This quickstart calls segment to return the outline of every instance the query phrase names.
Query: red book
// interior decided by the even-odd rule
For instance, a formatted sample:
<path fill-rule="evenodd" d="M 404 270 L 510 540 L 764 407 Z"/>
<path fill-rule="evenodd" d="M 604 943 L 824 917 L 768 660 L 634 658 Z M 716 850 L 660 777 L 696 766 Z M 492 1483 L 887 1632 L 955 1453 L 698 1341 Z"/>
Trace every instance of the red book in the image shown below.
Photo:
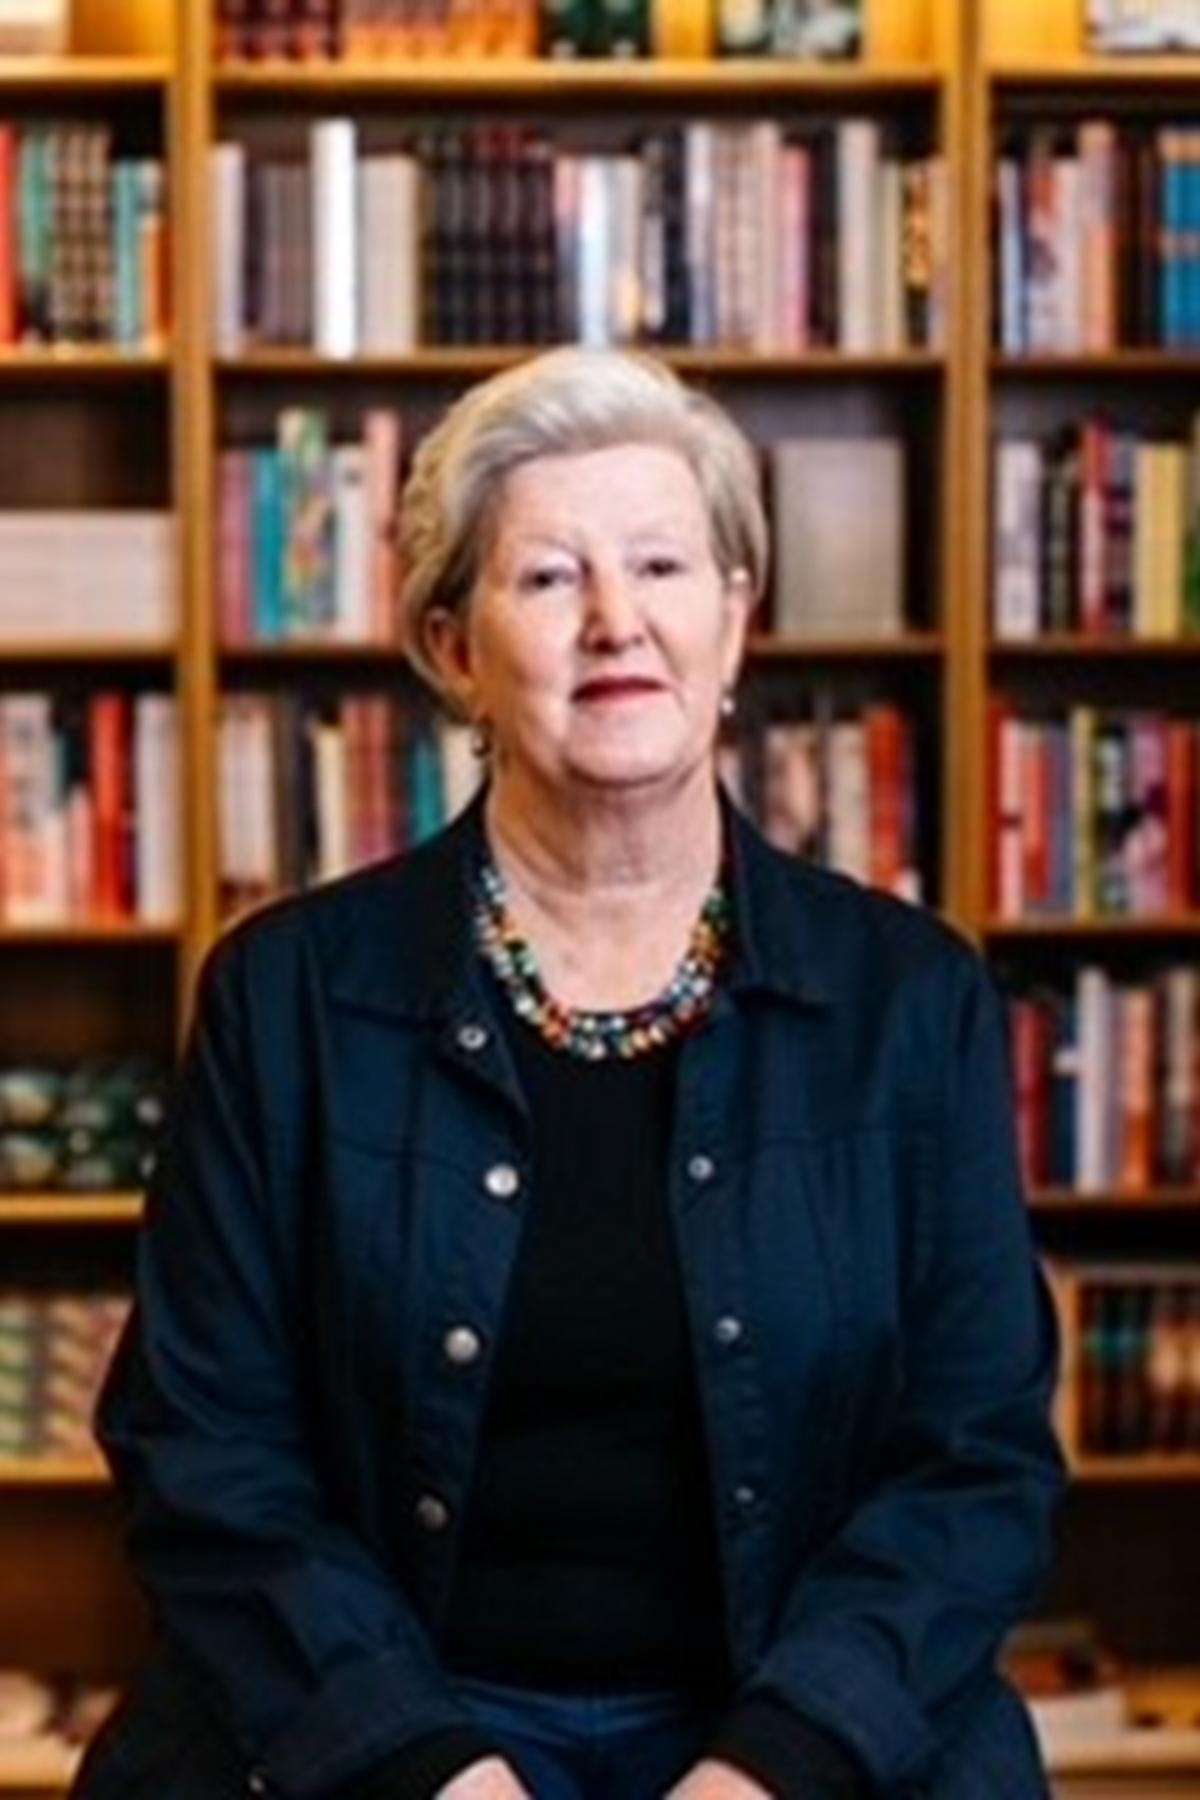
<path fill-rule="evenodd" d="M 228 647 L 247 644 L 252 638 L 251 522 L 252 518 L 251 456 L 247 450 L 234 449 L 220 452 L 217 472 L 218 502 L 216 532 L 217 602 L 217 623 L 220 642 Z"/>
<path fill-rule="evenodd" d="M 1195 818 L 1197 795 L 1195 762 L 1196 728 L 1192 722 L 1174 719 L 1169 722 L 1167 753 L 1168 906 L 1173 911 L 1187 911 L 1194 903 Z"/>
<path fill-rule="evenodd" d="M 1047 728 L 1027 723 L 1023 736 L 1021 833 L 1022 839 L 1022 893 L 1024 910 L 1043 911 L 1050 897 L 1050 840 L 1054 823 L 1050 815 L 1050 779 Z"/>
<path fill-rule="evenodd" d="M 1100 420 L 1084 420 L 1080 433 L 1081 475 L 1079 520 L 1080 524 L 1079 596 L 1081 629 L 1087 634 L 1102 635 L 1106 629 L 1106 582 L 1107 496 L 1110 477 L 1110 436 L 1108 428 Z"/>
<path fill-rule="evenodd" d="M 132 866 L 129 804 L 132 788 L 130 761 L 130 713 L 128 696 L 108 692 L 91 699 L 88 718 L 90 784 L 92 795 L 94 834 L 94 886 L 92 902 L 96 916 L 103 918 L 128 918 L 132 912 Z"/>

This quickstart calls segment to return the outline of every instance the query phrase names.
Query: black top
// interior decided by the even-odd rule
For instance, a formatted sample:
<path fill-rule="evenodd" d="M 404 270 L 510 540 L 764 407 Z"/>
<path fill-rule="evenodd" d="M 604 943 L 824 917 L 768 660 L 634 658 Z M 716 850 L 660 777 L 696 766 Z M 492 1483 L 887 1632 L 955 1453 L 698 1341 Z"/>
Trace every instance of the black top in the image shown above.
<path fill-rule="evenodd" d="M 443 1652 L 455 1671 L 546 1688 L 601 1691 L 677 1686 L 719 1691 L 729 1684 L 723 1651 L 717 1554 L 697 1397 L 687 1347 L 687 1324 L 666 1198 L 677 1045 L 632 1059 L 589 1062 L 549 1047 L 536 1030 L 517 1019 L 501 994 L 498 1004 L 534 1124 L 535 1162 L 529 1207 L 496 1355 Z"/>

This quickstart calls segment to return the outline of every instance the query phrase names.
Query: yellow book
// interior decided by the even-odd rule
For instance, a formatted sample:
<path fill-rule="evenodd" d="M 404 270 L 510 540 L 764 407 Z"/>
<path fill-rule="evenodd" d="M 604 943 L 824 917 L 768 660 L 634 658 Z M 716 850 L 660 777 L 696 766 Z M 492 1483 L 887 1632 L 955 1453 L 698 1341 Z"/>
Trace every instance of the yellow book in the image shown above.
<path fill-rule="evenodd" d="M 869 63 L 896 64 L 925 63 L 934 55 L 932 11 L 942 6 L 942 0 L 866 0 L 864 11 L 864 54 Z"/>
<path fill-rule="evenodd" d="M 1158 536 L 1159 614 L 1161 635 L 1174 639 L 1182 637 L 1184 566 L 1184 542 L 1186 525 L 1187 452 L 1184 445 L 1171 443 L 1160 446 L 1162 469 L 1159 487 L 1159 531 Z"/>
<path fill-rule="evenodd" d="M 1083 0 L 983 0 L 982 17 L 984 56 L 989 65 L 1067 59 L 1081 55 L 1084 47 Z"/>
<path fill-rule="evenodd" d="M 652 0 L 650 16 L 652 53 L 657 57 L 668 59 L 695 60 L 710 58 L 714 50 L 714 22 L 715 8 L 712 0 Z"/>

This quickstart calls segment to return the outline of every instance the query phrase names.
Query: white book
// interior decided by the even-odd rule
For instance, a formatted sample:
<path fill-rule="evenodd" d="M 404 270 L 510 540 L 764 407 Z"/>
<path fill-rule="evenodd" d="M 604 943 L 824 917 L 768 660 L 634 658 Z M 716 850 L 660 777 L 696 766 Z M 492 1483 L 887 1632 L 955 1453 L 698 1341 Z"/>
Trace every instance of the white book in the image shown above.
<path fill-rule="evenodd" d="M 135 837 L 135 888 L 137 917 L 148 922 L 173 922 L 182 915 L 181 828 L 182 815 L 177 707 L 173 696 L 149 693 L 137 696 L 133 713 L 133 751 L 137 825 Z"/>
<path fill-rule="evenodd" d="M 840 215 L 837 241 L 839 348 L 850 353 L 871 352 L 878 347 L 879 280 L 878 261 L 878 236 L 879 126 L 875 120 L 847 119 L 836 126 L 837 166 L 837 188 Z"/>
<path fill-rule="evenodd" d="M 786 635 L 891 638 L 903 630 L 906 511 L 904 446 L 900 440 L 881 437 L 783 439 L 772 447 L 769 464 L 774 542 L 774 619 L 776 631 Z"/>
<path fill-rule="evenodd" d="M 1084 189 L 1080 161 L 1072 155 L 1055 158 L 1055 226 L 1057 277 L 1056 286 L 1056 340 L 1053 348 L 1065 353 L 1079 352 L 1084 346 L 1083 311 L 1083 257 Z"/>
<path fill-rule="evenodd" d="M 784 347 L 783 314 L 784 262 L 787 252 L 778 224 L 782 178 L 783 138 L 779 122 L 764 120 L 750 126 L 750 148 L 752 235 L 755 257 L 751 343 L 756 352 L 767 353 Z"/>
<path fill-rule="evenodd" d="M 607 169 L 608 158 L 593 153 L 578 158 L 578 204 L 577 221 L 578 257 L 578 333 L 580 344 L 592 347 L 607 347 L 611 344 L 609 298 L 612 231 L 610 216 L 613 192 Z"/>
<path fill-rule="evenodd" d="M 308 724 L 312 749 L 317 822 L 317 865 L 314 878 L 318 881 L 332 879 L 349 871 L 351 866 L 348 779 L 345 733 L 340 723 L 314 717 Z"/>
<path fill-rule="evenodd" d="M 834 722 L 829 733 L 828 784 L 829 860 L 831 866 L 865 884 L 870 880 L 870 789 L 865 725 L 859 720 L 843 720 Z"/>
<path fill-rule="evenodd" d="M 416 348 L 419 335 L 420 301 L 418 163 L 413 156 L 402 153 L 364 156 L 359 169 L 362 234 L 362 350 L 370 354 L 404 354 Z"/>
<path fill-rule="evenodd" d="M 994 480 L 994 581 L 993 624 L 996 637 L 1005 641 L 1029 640 L 1038 637 L 1041 617 L 1041 579 L 1043 449 L 1037 441 L 1008 439 L 997 445 Z"/>
<path fill-rule="evenodd" d="M 12 644 L 82 638 L 102 643 L 128 639 L 168 640 L 176 629 L 178 569 L 176 520 L 169 512 L 112 508 L 0 511 L 0 639 Z"/>
<path fill-rule="evenodd" d="M 684 254 L 689 300 L 689 335 L 692 345 L 707 346 L 718 343 L 716 290 L 716 126 L 712 122 L 693 120 L 683 126 L 685 147 Z"/>
<path fill-rule="evenodd" d="M 246 309 L 245 284 L 246 148 L 239 142 L 224 141 L 214 144 L 210 153 L 210 251 L 212 275 L 212 315 L 211 324 L 214 352 L 219 356 L 235 356 L 244 348 Z"/>
<path fill-rule="evenodd" d="M 59 872 L 51 843 L 58 800 L 58 761 L 51 698 L 41 693 L 11 693 L 0 697 L 0 915 L 11 925 L 39 925 L 60 922 L 66 917 L 66 871 L 65 840 Z"/>
<path fill-rule="evenodd" d="M 359 223 L 357 171 L 357 128 L 353 119 L 331 118 L 315 122 L 310 132 L 312 214 L 314 347 L 318 354 L 336 358 L 353 357 L 360 348 L 360 310 Z"/>
<path fill-rule="evenodd" d="M 950 289 L 950 257 L 952 238 L 951 195 L 952 186 L 948 159 L 944 154 L 928 157 L 928 198 L 930 223 L 931 279 L 929 298 L 928 346 L 935 349 L 944 348 L 949 339 Z"/>
<path fill-rule="evenodd" d="M 903 167 L 897 159 L 889 158 L 879 163 L 878 190 L 877 266 L 879 306 L 877 348 L 886 352 L 903 351 L 907 336 L 903 259 Z"/>
<path fill-rule="evenodd" d="M 643 204 L 643 169 L 637 156 L 621 156 L 608 159 L 607 178 L 612 192 L 609 209 L 610 245 L 610 263 L 608 309 L 609 342 L 618 344 L 629 343 L 637 337 L 641 315 L 640 262 L 640 233 Z"/>
<path fill-rule="evenodd" d="M 368 454 L 364 442 L 336 445 L 331 452 L 334 517 L 334 546 L 335 636 L 345 642 L 370 642 L 372 637 L 370 514 L 368 487 Z"/>
<path fill-rule="evenodd" d="M 1108 1113 L 1115 1109 L 1114 1074 L 1114 996 L 1111 980 L 1106 970 L 1088 965 L 1077 972 L 1076 991 L 1080 1068 L 1075 1091 L 1076 1117 L 1077 1188 L 1082 1192 L 1101 1192 L 1111 1184 L 1115 1172 L 1110 1163 Z"/>

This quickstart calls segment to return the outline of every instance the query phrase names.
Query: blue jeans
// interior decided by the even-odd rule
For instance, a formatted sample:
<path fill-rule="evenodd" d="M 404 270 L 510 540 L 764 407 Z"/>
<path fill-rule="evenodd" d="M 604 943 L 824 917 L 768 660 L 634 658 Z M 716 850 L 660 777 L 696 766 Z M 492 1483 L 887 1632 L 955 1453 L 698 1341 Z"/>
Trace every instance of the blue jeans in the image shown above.
<path fill-rule="evenodd" d="M 715 1721 L 709 1708 L 669 1691 L 600 1696 L 556 1694 L 459 1676 L 455 1686 L 535 1800 L 659 1800 L 702 1755 Z"/>

